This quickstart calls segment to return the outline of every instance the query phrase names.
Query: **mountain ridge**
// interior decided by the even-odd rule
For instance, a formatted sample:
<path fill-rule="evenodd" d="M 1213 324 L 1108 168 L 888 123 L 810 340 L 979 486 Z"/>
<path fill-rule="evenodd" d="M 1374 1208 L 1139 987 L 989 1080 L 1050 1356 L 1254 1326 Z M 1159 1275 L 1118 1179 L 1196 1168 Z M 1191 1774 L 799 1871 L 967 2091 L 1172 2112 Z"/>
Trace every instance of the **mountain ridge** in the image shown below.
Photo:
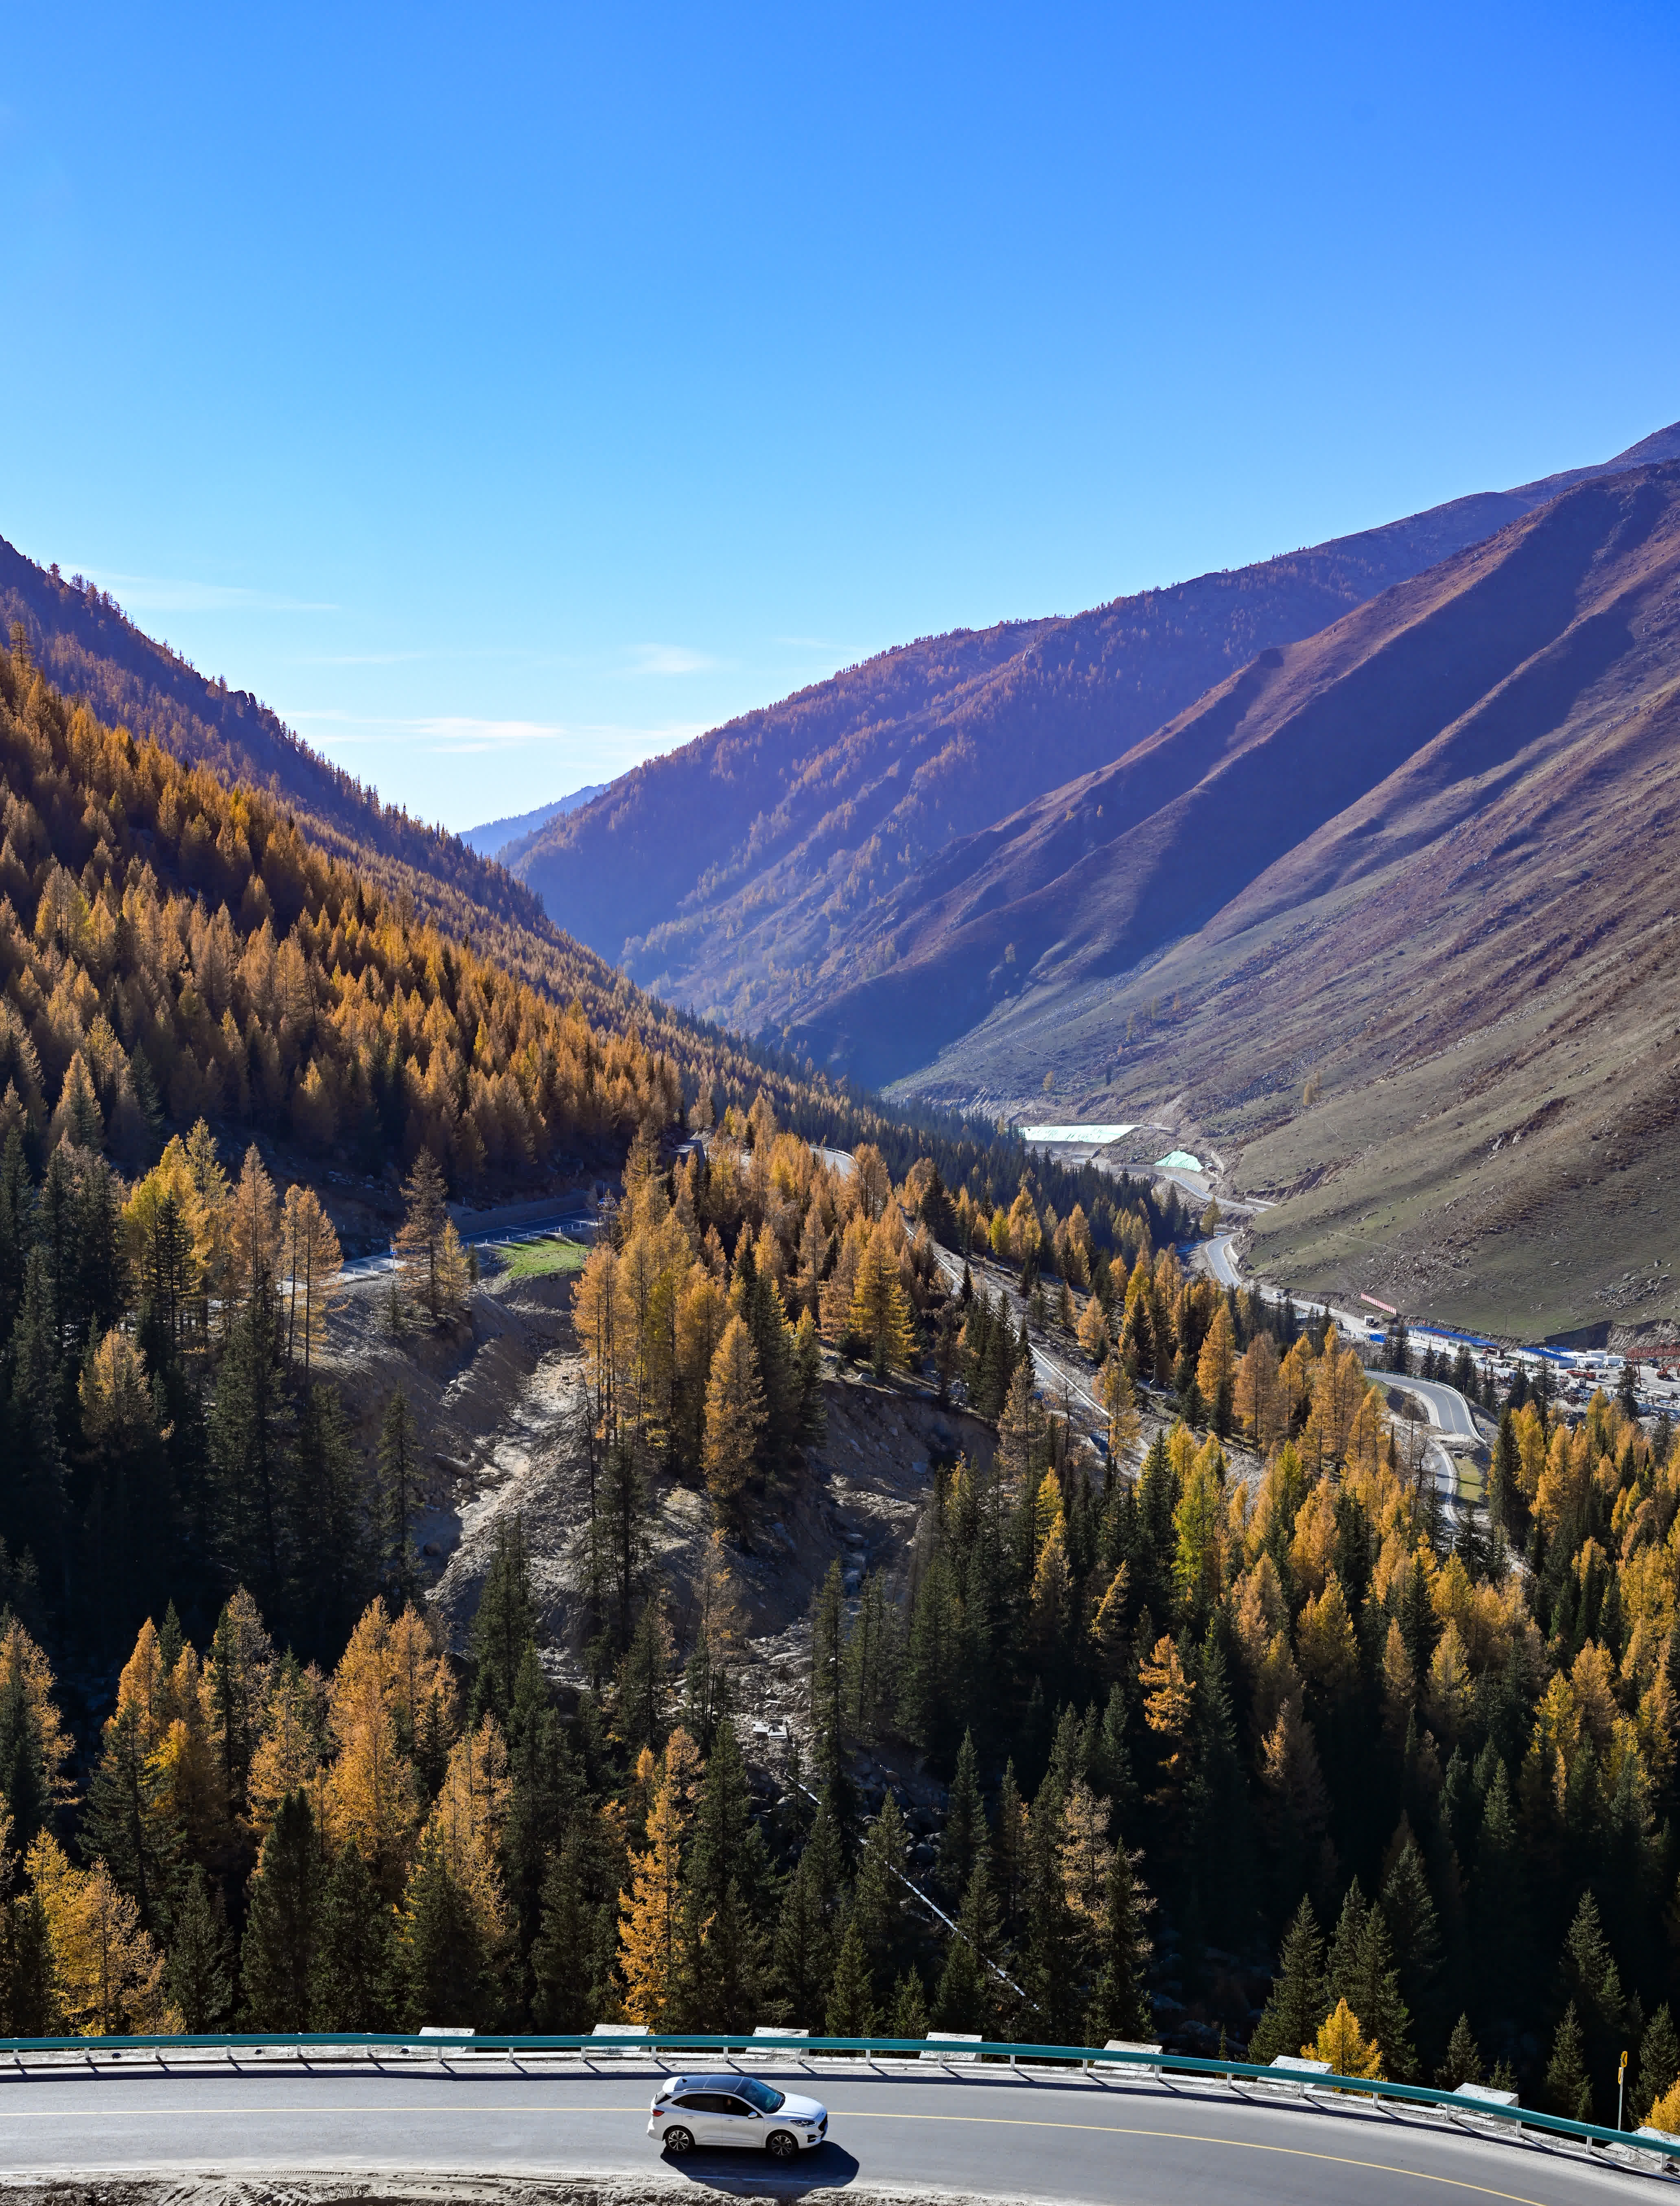
<path fill-rule="evenodd" d="M 916 1053 L 990 934 L 1018 942 L 1015 988 L 890 1094 L 1044 1116 L 1170 1123 L 1193 1149 L 1221 1159 L 1226 1187 L 1285 1200 L 1253 1228 L 1259 1260 L 1307 1292 L 1375 1295 L 1409 1310 L 1532 1337 L 1680 1327 L 1680 1300 L 1661 1267 L 1680 1226 L 1680 1091 L 1672 1066 L 1680 1005 L 1669 842 L 1680 814 L 1680 462 L 1582 482 L 1504 532 L 1236 678 L 1154 738 L 1155 749 L 1205 741 L 1212 762 L 1164 805 L 1056 870 L 1069 805 L 1094 812 L 1102 777 L 1051 795 L 998 828 L 923 921 L 927 943 L 830 1013 L 835 1027 Z M 801 1035 L 820 1055 L 835 1030 Z"/>
<path fill-rule="evenodd" d="M 1272 561 L 1123 599 L 1090 612 L 920 640 L 734 722 L 621 778 L 584 814 L 540 830 L 515 862 L 556 918 L 664 995 L 750 1029 L 791 1030 L 898 954 L 879 924 L 887 901 L 953 844 L 1124 752 L 1270 646 L 1297 641 L 1580 481 L 1680 450 L 1678 424 L 1609 461 L 1503 492 L 1483 492 Z"/>

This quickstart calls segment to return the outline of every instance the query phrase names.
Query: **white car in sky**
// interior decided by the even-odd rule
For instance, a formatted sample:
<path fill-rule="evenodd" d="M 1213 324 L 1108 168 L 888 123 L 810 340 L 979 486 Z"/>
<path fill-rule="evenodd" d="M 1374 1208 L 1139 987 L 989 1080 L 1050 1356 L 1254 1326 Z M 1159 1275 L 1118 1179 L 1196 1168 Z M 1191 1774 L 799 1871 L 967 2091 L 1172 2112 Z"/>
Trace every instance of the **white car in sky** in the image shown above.
<path fill-rule="evenodd" d="M 764 2149 L 779 2158 L 793 2158 L 801 2149 L 819 2144 L 825 2137 L 828 2117 L 825 2106 L 812 2098 L 787 2095 L 759 2079 L 734 2074 L 675 2078 L 661 2086 L 652 2104 L 647 2134 L 660 2142 L 664 2153 L 681 2155 L 697 2146 L 738 2146 Z"/>

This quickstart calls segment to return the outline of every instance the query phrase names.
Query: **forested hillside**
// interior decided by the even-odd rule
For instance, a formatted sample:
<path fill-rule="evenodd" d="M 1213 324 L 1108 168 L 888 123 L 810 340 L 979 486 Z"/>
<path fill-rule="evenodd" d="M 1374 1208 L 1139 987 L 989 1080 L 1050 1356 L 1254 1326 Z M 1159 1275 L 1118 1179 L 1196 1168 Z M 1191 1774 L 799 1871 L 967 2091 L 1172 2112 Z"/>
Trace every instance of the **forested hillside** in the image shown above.
<path fill-rule="evenodd" d="M 1408 520 L 1246 568 L 1123 599 L 1086 614 L 934 637 L 888 653 L 634 770 L 582 813 L 551 822 L 510 859 L 555 919 L 660 993 L 750 1031 L 781 1032 L 791 1021 L 825 1033 L 834 999 L 907 954 L 882 913 L 891 899 L 925 900 L 918 870 L 962 837 L 977 837 L 1046 792 L 1116 760 L 1264 650 L 1302 638 L 1539 505 L 1588 469 L 1514 491 L 1463 499 Z M 1680 431 L 1667 430 L 1607 465 L 1611 470 L 1680 451 Z M 906 1068 L 901 1053 L 869 1057 L 870 1036 L 848 1034 L 865 1078 Z M 963 997 L 964 1024 L 985 1012 Z"/>
<path fill-rule="evenodd" d="M 920 1165 L 899 1187 L 867 1148 L 837 1175 L 758 1109 L 670 1172 L 636 1154 L 616 1237 L 593 1256 L 578 1297 L 599 1472 L 586 1547 L 598 1619 L 587 1690 L 563 1713 L 545 1681 L 521 1541 L 510 1523 L 488 1575 L 464 1672 L 407 1600 L 412 1562 L 386 1545 L 387 1595 L 360 1609 L 337 1578 L 337 1535 L 306 1550 L 331 1611 L 236 1589 L 191 1632 L 159 1593 L 79 1769 L 47 1657 L 17 1613 L 0 1631 L 9 1847 L 5 2018 L 14 2030 L 411 2025 L 438 2012 L 475 2024 L 585 2030 L 602 2018 L 732 2031 L 768 2020 L 845 2035 L 942 2028 L 1070 2042 L 1148 2034 L 1266 2057 L 1314 2045 L 1355 2072 L 1500 2081 L 1569 2115 L 1614 2118 L 1617 2054 L 1634 2051 L 1628 2115 L 1642 2118 L 1680 2075 L 1674 1945 L 1679 1473 L 1669 1441 L 1602 1398 L 1573 1427 L 1544 1398 L 1507 1404 L 1489 1478 L 1489 1508 L 1451 1529 L 1391 1439 L 1384 1397 L 1354 1352 L 1281 1309 L 1186 1277 L 1140 1211 L 1056 1220 L 1028 1190 L 987 1216 Z M 797 1496 L 830 1354 L 929 1375 L 996 1421 L 995 1448 L 933 1470 L 903 1605 L 874 1577 L 849 1594 L 837 1561 L 814 1607 L 803 1760 L 748 1763 L 738 1714 L 753 1687 L 730 1583 L 739 1542 Z M 1034 1399 L 1027 1340 L 983 1291 L 947 1298 L 931 1262 L 931 1225 L 1052 1285 L 1042 1324 L 1075 1328 L 1114 1410 L 1106 1467 Z M 656 1479 L 706 1487 L 718 1526 L 697 1601 L 668 1602 L 646 1535 Z M 86 1460 L 108 1465 L 123 1400 L 130 1446 L 145 1427 L 145 1390 L 111 1383 L 128 1340 L 158 1334 L 155 1305 L 83 1367 Z M 944 1780 L 938 1810 L 909 1810 L 874 1773 L 885 1761 Z M 378 1490 L 400 1494 L 408 1440 L 393 1410 Z M 43 1589 L 15 1568 L 11 1596 L 27 1620 Z M 1166 1418 L 1141 1447 L 1135 1396 Z M 283 1651 L 302 1625 L 319 1667 Z M 93 1966 L 84 1927 L 115 1928 Z"/>
<path fill-rule="evenodd" d="M 539 905 L 517 883 L 447 832 L 414 819 L 309 748 L 253 695 L 200 674 L 185 659 L 139 629 L 110 596 L 84 580 L 38 567 L 0 538 L 0 634 L 20 625 L 33 662 L 64 695 L 82 701 L 107 724 L 122 725 L 187 765 L 206 764 L 229 782 L 243 781 L 304 820 L 313 838 L 332 855 L 351 856 L 378 875 L 399 867 L 455 903 L 456 916 L 474 905 L 488 918 L 540 925 Z"/>

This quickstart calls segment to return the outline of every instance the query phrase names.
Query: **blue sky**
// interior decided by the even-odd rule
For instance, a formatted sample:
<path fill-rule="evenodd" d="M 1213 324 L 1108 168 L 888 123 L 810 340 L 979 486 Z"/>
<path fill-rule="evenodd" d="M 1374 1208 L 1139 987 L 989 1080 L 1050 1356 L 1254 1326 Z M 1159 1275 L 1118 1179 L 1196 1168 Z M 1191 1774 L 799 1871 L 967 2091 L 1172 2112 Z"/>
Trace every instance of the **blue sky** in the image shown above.
<path fill-rule="evenodd" d="M 556 796 L 894 642 L 944 629 L 1081 606 L 1604 456 L 1679 415 L 1680 11 L 1672 5 L 875 9 L 30 9 L 9 19 L 0 97 L 0 203 L 8 268 L 0 531 L 32 556 L 90 573 L 205 671 L 257 691 L 312 741 L 423 814 L 460 826 Z"/>

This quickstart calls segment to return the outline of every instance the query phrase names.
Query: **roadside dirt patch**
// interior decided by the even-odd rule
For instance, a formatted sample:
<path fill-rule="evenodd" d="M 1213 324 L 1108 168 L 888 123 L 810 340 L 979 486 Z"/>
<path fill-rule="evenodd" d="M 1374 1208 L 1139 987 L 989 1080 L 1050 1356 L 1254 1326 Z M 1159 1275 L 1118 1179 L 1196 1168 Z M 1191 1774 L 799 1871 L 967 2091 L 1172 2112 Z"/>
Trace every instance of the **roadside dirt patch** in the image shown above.
<path fill-rule="evenodd" d="M 645 2177 L 634 2179 L 583 2173 L 557 2177 L 536 2172 L 497 2179 L 462 2173 L 333 2174 L 320 2171 L 275 2172 L 271 2175 L 197 2171 L 161 2179 L 102 2175 L 84 2179 L 0 2179 L 0 2199 L 26 2206 L 646 2206 L 651 2200 L 765 2198 L 848 2202 L 848 2206 L 949 2206 L 952 2198 L 973 2195 L 856 2184 L 814 2185 L 794 2173 L 760 2168 L 712 2181 L 656 2164 Z M 998 2206 L 1037 2206 L 1034 2200 L 998 2195 Z"/>

